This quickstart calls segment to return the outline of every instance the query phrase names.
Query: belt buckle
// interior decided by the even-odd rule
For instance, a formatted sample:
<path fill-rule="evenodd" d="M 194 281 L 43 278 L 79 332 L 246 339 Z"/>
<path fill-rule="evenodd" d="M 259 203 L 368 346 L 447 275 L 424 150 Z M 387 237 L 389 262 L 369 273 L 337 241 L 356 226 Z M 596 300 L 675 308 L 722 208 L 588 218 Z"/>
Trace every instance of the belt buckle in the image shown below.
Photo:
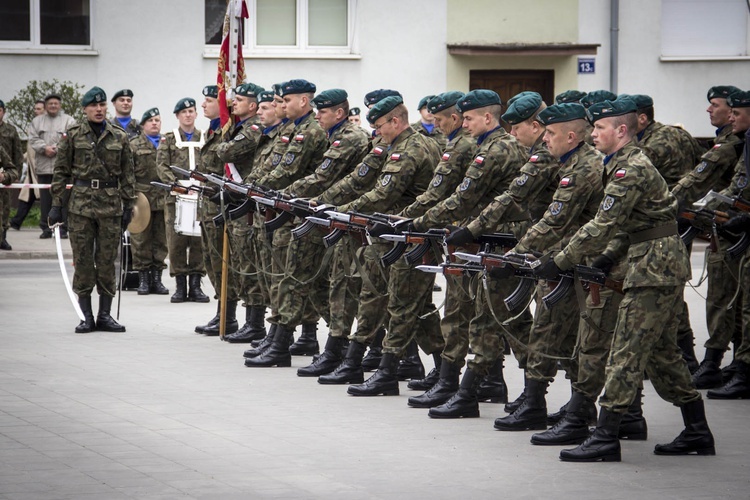
<path fill-rule="evenodd" d="M 98 179 L 94 179 L 92 180 L 91 181 L 91 188 L 94 189 L 99 189 L 99 181 Z"/>

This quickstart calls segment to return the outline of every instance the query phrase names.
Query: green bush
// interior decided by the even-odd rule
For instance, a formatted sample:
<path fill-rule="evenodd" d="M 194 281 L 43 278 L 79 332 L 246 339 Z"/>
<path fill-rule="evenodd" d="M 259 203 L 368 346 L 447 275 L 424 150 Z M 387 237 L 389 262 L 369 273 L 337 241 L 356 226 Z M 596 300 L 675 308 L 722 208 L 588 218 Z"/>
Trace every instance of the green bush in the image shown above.
<path fill-rule="evenodd" d="M 30 210 L 21 227 L 39 227 L 40 219 L 41 215 L 40 208 L 37 203 Z M 11 218 L 15 216 L 17 211 L 15 208 L 11 208 L 10 215 Z"/>
<path fill-rule="evenodd" d="M 44 81 L 32 80 L 10 100 L 6 102 L 6 120 L 17 127 L 19 133 L 24 135 L 34 117 L 33 108 L 36 101 L 42 99 L 47 95 L 53 93 L 61 96 L 61 106 L 64 112 L 72 117 L 79 123 L 85 121 L 81 105 L 83 85 L 68 80 L 61 82 L 54 78 L 52 81 Z"/>

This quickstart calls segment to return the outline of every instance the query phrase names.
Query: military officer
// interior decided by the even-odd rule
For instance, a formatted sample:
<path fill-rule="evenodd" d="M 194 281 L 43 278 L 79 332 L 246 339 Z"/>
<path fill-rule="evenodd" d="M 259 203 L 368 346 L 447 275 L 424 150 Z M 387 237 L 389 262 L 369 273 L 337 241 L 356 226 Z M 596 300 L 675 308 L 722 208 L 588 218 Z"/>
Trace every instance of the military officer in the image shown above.
<path fill-rule="evenodd" d="M 132 100 L 134 95 L 131 89 L 123 89 L 116 92 L 111 99 L 115 110 L 115 117 L 110 121 L 113 125 L 121 127 L 128 134 L 128 138 L 132 139 L 138 136 L 141 132 L 142 125 L 136 120 L 131 117 L 132 107 Z"/>
<path fill-rule="evenodd" d="M 22 169 L 23 159 L 23 152 L 20 139 L 16 128 L 12 125 L 4 120 L 5 114 L 5 103 L 0 99 L 0 147 L 4 148 L 9 156 L 13 166 L 18 169 Z M 0 250 L 10 250 L 12 249 L 6 239 L 7 231 L 10 226 L 10 190 L 3 188 L 0 192 Z M 13 176 L 10 165 L 6 178 L 13 178 L 13 182 L 18 179 L 19 171 Z"/>
<path fill-rule="evenodd" d="M 95 330 L 121 332 L 126 329 L 110 316 L 112 302 L 116 289 L 116 277 L 115 264 L 123 228 L 130 222 L 135 195 L 133 161 L 129 142 L 124 132 L 106 121 L 106 94 L 100 87 L 93 87 L 84 94 L 81 104 L 87 121 L 70 127 L 59 143 L 51 188 L 53 200 L 49 215 L 50 225 L 63 223 L 62 206 L 67 182 L 73 184 L 68 205 L 68 227 L 75 265 L 73 291 L 77 294 L 84 318 L 76 328 L 76 333 L 87 333 Z M 91 303 L 91 293 L 95 286 L 99 295 L 99 310 L 95 323 Z"/>

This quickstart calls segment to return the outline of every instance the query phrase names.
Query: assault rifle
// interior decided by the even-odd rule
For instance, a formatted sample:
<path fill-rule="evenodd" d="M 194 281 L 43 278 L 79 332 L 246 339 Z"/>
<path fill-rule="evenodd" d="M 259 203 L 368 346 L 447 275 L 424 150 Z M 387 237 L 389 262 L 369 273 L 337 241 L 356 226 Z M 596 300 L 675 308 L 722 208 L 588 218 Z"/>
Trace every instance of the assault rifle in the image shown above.
<path fill-rule="evenodd" d="M 535 274 L 530 262 L 525 255 L 512 253 L 504 255 L 487 252 L 480 252 L 477 254 L 473 254 L 461 252 L 454 252 L 454 256 L 470 262 L 478 263 L 489 272 L 491 270 L 497 268 L 511 269 L 514 276 L 520 278 L 519 284 L 516 288 L 504 301 L 506 308 L 511 311 L 528 302 L 529 298 L 533 292 L 538 279 Z"/>
<path fill-rule="evenodd" d="M 452 276 L 459 276 L 467 274 L 475 274 L 483 271 L 483 267 L 474 263 L 470 263 L 464 264 L 452 262 L 445 262 L 438 265 L 417 265 L 416 268 L 421 271 L 430 273 L 447 275 Z"/>
<path fill-rule="evenodd" d="M 216 189 L 209 186 L 189 185 L 183 185 L 176 182 L 170 183 L 164 183 L 157 181 L 151 181 L 150 184 L 155 187 L 171 192 L 187 195 L 191 194 L 192 191 L 202 195 L 208 196 L 212 196 L 217 193 Z"/>
<path fill-rule="evenodd" d="M 720 235 L 733 244 L 726 251 L 730 259 L 734 260 L 741 257 L 750 246 L 750 235 L 746 231 L 739 236 L 722 229 L 721 225 L 727 222 L 732 216 L 730 213 L 702 208 L 698 210 L 687 209 L 679 215 L 689 221 L 696 221 L 695 225 L 691 223 L 691 227 L 681 235 L 684 242 L 687 240 L 692 241 L 689 235 L 697 235 L 705 231 L 698 226 L 710 224 L 711 228 L 710 249 L 715 252 L 719 250 L 718 239 L 716 236 Z M 735 201 L 732 198 L 724 197 L 731 201 Z M 718 196 L 724 196 L 717 193 L 713 193 Z"/>
<path fill-rule="evenodd" d="M 606 275 L 601 269 L 582 265 L 576 265 L 574 269 L 561 273 L 559 283 L 553 290 L 542 298 L 544 305 L 549 309 L 555 305 L 563 299 L 574 285 L 574 281 L 576 277 L 581 281 L 587 285 L 592 296 L 592 303 L 597 306 L 600 301 L 599 291 L 602 287 L 611 289 L 621 294 L 623 293 L 623 282 L 610 279 Z"/>
<path fill-rule="evenodd" d="M 449 234 L 447 229 L 430 229 L 426 232 L 421 232 L 405 231 L 399 234 L 384 234 L 379 237 L 388 241 L 395 242 L 393 249 L 382 256 L 381 261 L 383 265 L 389 266 L 396 262 L 404 253 L 405 260 L 410 265 L 414 265 L 422 260 L 434 243 L 439 240 L 442 242 L 447 234 Z M 415 245 L 413 249 L 405 253 L 407 245 Z"/>
<path fill-rule="evenodd" d="M 306 217 L 306 220 L 323 227 L 329 229 L 330 233 L 323 238 L 325 248 L 331 247 L 341 239 L 346 233 L 350 233 L 359 240 L 363 246 L 370 244 L 370 238 L 367 232 L 367 228 L 375 223 L 381 223 L 390 224 L 388 216 L 379 216 L 355 213 L 343 213 L 330 210 L 330 207 L 326 207 L 323 212 L 318 212 L 318 215 Z"/>

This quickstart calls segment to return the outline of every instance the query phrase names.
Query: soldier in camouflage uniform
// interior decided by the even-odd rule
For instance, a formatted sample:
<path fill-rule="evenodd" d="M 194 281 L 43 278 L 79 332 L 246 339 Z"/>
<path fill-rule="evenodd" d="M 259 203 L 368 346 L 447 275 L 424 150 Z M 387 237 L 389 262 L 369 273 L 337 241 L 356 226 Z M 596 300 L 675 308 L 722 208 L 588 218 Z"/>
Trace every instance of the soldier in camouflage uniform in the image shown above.
<path fill-rule="evenodd" d="M 561 451 L 560 458 L 564 461 L 620 461 L 619 426 L 623 415 L 635 398 L 645 370 L 661 398 L 681 407 L 686 428 L 672 443 L 656 446 L 655 453 L 672 455 L 689 453 L 714 454 L 714 441 L 706 421 L 703 400 L 691 383 L 689 372 L 676 343 L 677 317 L 665 317 L 663 311 L 675 310 L 681 299 L 681 290 L 691 271 L 686 248 L 677 234 L 676 203 L 663 178 L 646 157 L 633 143 L 637 123 L 635 102 L 628 98 L 594 104 L 587 110 L 595 127 L 592 136 L 598 150 L 605 154 L 604 197 L 595 218 L 581 227 L 560 252 L 537 269 L 537 274 L 544 279 L 556 279 L 560 273 L 584 262 L 586 256 L 603 255 L 606 261 L 613 263 L 626 256 L 629 263 L 623 286 L 625 296 L 621 303 L 606 371 L 605 393 L 600 399 L 601 411 L 595 432 L 575 449 Z"/>
<path fill-rule="evenodd" d="M 23 152 L 20 139 L 16 128 L 12 125 L 4 121 L 5 111 L 5 103 L 0 99 L 0 147 L 4 148 L 15 168 L 21 169 L 23 162 Z M 0 250 L 11 250 L 12 248 L 6 240 L 7 231 L 10 226 L 10 189 L 0 189 Z M 17 180 L 20 171 L 14 175 L 9 171 L 6 178 L 13 178 L 13 181 Z"/>
<path fill-rule="evenodd" d="M 134 95 L 131 89 L 123 89 L 116 92 L 111 99 L 115 110 L 115 117 L 109 122 L 113 125 L 121 128 L 127 133 L 129 140 L 139 136 L 142 130 L 142 124 L 132 118 L 131 114 L 132 110 L 132 99 Z"/>
<path fill-rule="evenodd" d="M 677 199 L 680 207 L 687 207 L 707 194 L 711 190 L 720 191 L 728 186 L 743 147 L 743 140 L 732 132 L 732 126 L 730 122 L 731 110 L 727 103 L 727 96 L 740 90 L 732 86 L 718 86 L 710 88 L 707 95 L 709 103 L 708 110 L 711 122 L 717 129 L 713 147 L 701 157 L 701 162 L 672 188 L 672 193 Z M 738 284 L 739 261 L 727 258 L 726 249 L 731 245 L 724 238 L 718 237 L 715 251 L 710 252 L 707 258 L 708 289 L 706 297 L 706 318 L 709 336 L 716 335 L 732 335 L 736 327 L 736 308 L 727 310 L 727 305 L 734 295 Z M 719 387 L 722 382 L 719 368 L 724 353 L 724 349 L 716 349 L 707 345 L 704 359 L 693 375 L 693 381 L 698 389 Z M 737 297 L 738 305 L 743 298 Z"/>
<path fill-rule="evenodd" d="M 432 95 L 429 95 L 422 98 L 418 104 L 418 111 L 420 115 L 420 120 L 415 122 L 411 125 L 414 130 L 436 142 L 440 152 L 445 150 L 447 143 L 446 134 L 436 127 L 435 119 L 428 107 L 428 102 L 436 96 Z"/>
<path fill-rule="evenodd" d="M 287 147 L 282 157 L 272 159 L 273 169 L 266 173 L 259 179 L 258 183 L 271 189 L 280 190 L 313 172 L 323 159 L 323 155 L 328 146 L 325 133 L 316 121 L 312 107 L 312 100 L 317 87 L 313 84 L 301 78 L 282 83 L 279 93 L 283 100 L 282 107 L 293 126 L 288 136 L 282 136 L 282 142 L 286 143 Z M 289 288 L 295 286 L 295 274 L 299 272 L 300 267 L 305 268 L 308 262 L 298 263 L 298 254 L 289 259 L 292 224 L 288 224 L 273 233 L 274 259 L 280 258 L 283 262 L 283 276 L 279 283 L 276 328 L 273 340 L 259 355 L 245 359 L 245 367 L 291 366 L 290 348 L 294 340 L 293 336 L 295 324 L 283 324 L 286 315 L 302 318 L 303 330 L 299 343 L 309 350 L 304 350 L 305 355 L 318 352 L 316 336 L 317 330 L 317 319 L 313 322 L 309 320 L 308 313 L 312 305 L 309 300 L 294 300 L 286 302 L 288 293 L 295 293 Z M 326 307 L 326 311 L 317 310 L 317 317 L 328 312 Z"/>
<path fill-rule="evenodd" d="M 59 143 L 51 189 L 53 200 L 49 215 L 50 224 L 62 224 L 62 206 L 67 182 L 73 184 L 68 204 L 68 225 L 75 266 L 73 290 L 78 296 L 84 318 L 76 328 L 76 333 L 87 333 L 94 330 L 122 332 L 126 329 L 110 316 L 112 302 L 116 289 L 116 273 L 115 266 L 123 228 L 130 222 L 135 195 L 134 186 L 135 182 L 131 149 L 126 134 L 106 121 L 106 94 L 98 87 L 93 87 L 83 96 L 82 105 L 88 122 L 70 127 Z M 99 295 L 99 312 L 95 323 L 91 303 L 91 294 L 95 286 Z"/>
<path fill-rule="evenodd" d="M 176 212 L 175 197 L 169 196 L 166 201 L 164 213 L 170 264 L 170 276 L 175 276 L 176 290 L 170 299 L 173 304 L 187 301 L 208 302 L 209 298 L 203 292 L 200 286 L 201 279 L 205 274 L 200 236 L 180 234 L 175 231 L 175 218 Z M 203 132 L 195 128 L 194 124 L 196 116 L 196 101 L 191 98 L 183 98 L 178 101 L 173 110 L 180 126 L 172 132 L 167 132 L 157 150 L 157 169 L 160 180 L 166 183 L 177 182 L 177 178 L 169 167 L 173 165 L 188 169 L 195 168 L 200 162 L 200 148 L 191 149 L 194 153 L 184 143 L 191 142 L 202 143 L 205 139 Z M 190 156 L 194 156 L 195 164 L 190 164 Z M 190 289 L 188 292 L 188 275 L 190 282 Z"/>
<path fill-rule="evenodd" d="M 161 118 L 158 108 L 152 108 L 145 112 L 141 120 L 142 133 L 130 140 L 134 161 L 136 192 L 142 192 L 148 201 L 151 213 L 148 225 L 141 233 L 131 234 L 131 246 L 133 258 L 133 269 L 139 272 L 139 286 L 137 290 L 139 295 L 155 294 L 164 295 L 169 293 L 162 281 L 162 272 L 166 267 L 165 261 L 168 251 L 164 218 L 165 193 L 161 189 L 151 185 L 150 182 L 159 180 L 156 159 L 158 146 L 163 137 L 160 133 L 161 129 Z"/>
<path fill-rule="evenodd" d="M 730 368 L 731 378 L 719 388 L 707 391 L 707 397 L 711 399 L 750 399 L 750 299 L 750 249 L 737 259 L 741 263 L 737 274 L 743 278 L 739 282 L 741 303 L 735 302 L 734 306 L 741 317 L 741 332 L 739 345 L 736 347 L 734 359 Z M 732 93 L 726 101 L 732 109 L 730 121 L 734 135 L 743 138 L 744 146 L 742 154 L 736 165 L 730 185 L 720 193 L 733 198 L 738 197 L 750 201 L 750 187 L 747 182 L 750 177 L 750 146 L 747 141 L 750 130 L 750 91 Z M 729 330 L 718 330 L 711 333 L 705 348 L 722 353 L 728 348 L 733 332 Z M 722 225 L 722 230 L 738 233 L 748 232 L 747 221 L 750 215 L 744 214 Z M 721 380 L 721 371 L 715 366 L 704 366 L 704 375 L 708 375 L 710 368 Z M 725 209 L 715 200 L 707 204 L 707 208 Z"/>
<path fill-rule="evenodd" d="M 7 186 L 18 180 L 18 170 L 12 160 L 10 155 L 7 153 L 4 145 L 0 144 L 0 182 L 6 186 Z M 2 191 L 8 190 L 6 189 Z"/>

